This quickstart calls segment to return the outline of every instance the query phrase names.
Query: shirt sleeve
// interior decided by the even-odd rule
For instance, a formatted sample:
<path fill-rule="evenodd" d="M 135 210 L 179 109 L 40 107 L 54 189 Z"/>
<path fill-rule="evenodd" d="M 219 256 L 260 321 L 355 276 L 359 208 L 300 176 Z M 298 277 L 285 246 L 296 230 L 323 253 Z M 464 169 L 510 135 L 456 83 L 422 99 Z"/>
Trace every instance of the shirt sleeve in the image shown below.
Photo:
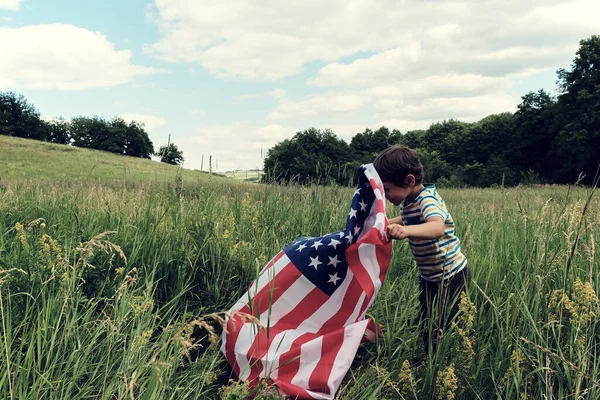
<path fill-rule="evenodd" d="M 446 208 L 444 204 L 440 200 L 433 196 L 427 196 L 421 199 L 420 206 L 421 212 L 423 216 L 423 220 L 427 221 L 429 219 L 436 216 L 441 218 L 445 221 L 447 218 L 448 213 Z"/>

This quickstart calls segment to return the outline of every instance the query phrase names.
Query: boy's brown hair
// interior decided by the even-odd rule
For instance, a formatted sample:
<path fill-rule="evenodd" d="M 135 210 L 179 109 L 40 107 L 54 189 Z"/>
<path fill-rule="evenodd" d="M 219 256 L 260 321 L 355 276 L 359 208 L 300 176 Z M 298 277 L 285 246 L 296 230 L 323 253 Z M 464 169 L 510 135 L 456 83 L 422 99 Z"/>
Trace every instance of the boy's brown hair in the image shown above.
<path fill-rule="evenodd" d="M 373 163 L 375 168 L 383 182 L 389 182 L 400 187 L 408 187 L 406 180 L 408 175 L 411 174 L 415 176 L 416 184 L 421 184 L 423 181 L 423 167 L 416 152 L 408 147 L 400 145 L 395 145 L 389 147 L 381 152 L 376 158 Z"/>

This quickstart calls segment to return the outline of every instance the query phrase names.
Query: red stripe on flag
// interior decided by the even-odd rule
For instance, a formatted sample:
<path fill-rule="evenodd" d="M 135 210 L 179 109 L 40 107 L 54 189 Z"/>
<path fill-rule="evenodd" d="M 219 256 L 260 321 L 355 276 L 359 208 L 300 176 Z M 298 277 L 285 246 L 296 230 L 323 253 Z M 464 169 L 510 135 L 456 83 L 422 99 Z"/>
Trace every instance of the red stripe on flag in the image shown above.
<path fill-rule="evenodd" d="M 348 247 L 346 254 L 350 270 L 353 272 L 355 278 L 359 283 L 365 293 L 366 297 L 365 299 L 370 299 L 373 295 L 375 290 L 374 283 L 369 274 L 363 265 L 360 260 L 359 251 L 359 244 L 355 244 Z M 370 230 L 365 237 L 373 234 L 374 230 Z"/>
<path fill-rule="evenodd" d="M 343 344 L 345 331 L 345 327 L 342 327 L 323 336 L 322 351 L 320 359 L 309 380 L 309 388 L 321 388 L 325 389 L 324 393 L 330 394 L 328 383 L 335 359 Z"/>
<path fill-rule="evenodd" d="M 297 328 L 301 322 L 307 319 L 329 299 L 328 295 L 318 288 L 315 288 L 291 310 L 284 316 L 278 320 L 276 324 L 268 330 L 265 328 L 260 329 L 259 333 L 256 337 L 248 353 L 248 359 L 256 359 L 257 368 L 253 368 L 247 380 L 252 380 L 258 377 L 263 369 L 263 365 L 260 359 L 265 356 L 274 337 L 284 331 Z M 307 284 L 313 284 L 307 281 Z"/>
<path fill-rule="evenodd" d="M 285 255 L 285 251 L 280 251 L 263 269 L 260 274 L 262 275 L 263 274 L 274 265 Z M 250 285 L 248 289 L 249 290 L 251 290 L 254 285 L 256 284 L 256 280 L 254 280 Z"/>
<path fill-rule="evenodd" d="M 302 344 L 321 336 L 330 329 L 334 329 L 343 325 L 348 319 L 353 312 L 362 292 L 362 287 L 354 276 L 343 298 L 342 304 L 337 312 L 327 321 L 323 325 L 316 333 L 306 333 L 295 340 L 288 351 L 282 354 L 279 359 L 279 369 L 277 378 L 273 381 L 277 383 L 282 382 L 290 382 L 296 374 L 300 366 L 300 356 Z M 317 390 L 323 390 L 323 388 L 314 388 Z"/>
<path fill-rule="evenodd" d="M 252 307 L 248 304 L 243 307 L 233 316 L 228 320 L 227 325 L 226 356 L 229 361 L 234 361 L 232 365 L 237 376 L 239 376 L 239 366 L 235 358 L 235 346 L 238 339 L 241 328 L 244 324 L 243 318 L 237 313 L 246 314 L 251 314 L 257 317 L 263 312 L 268 309 L 272 295 L 274 300 L 278 299 L 285 291 L 302 273 L 290 262 L 280 271 L 275 276 L 273 280 L 259 291 L 255 297 L 251 299 Z"/>

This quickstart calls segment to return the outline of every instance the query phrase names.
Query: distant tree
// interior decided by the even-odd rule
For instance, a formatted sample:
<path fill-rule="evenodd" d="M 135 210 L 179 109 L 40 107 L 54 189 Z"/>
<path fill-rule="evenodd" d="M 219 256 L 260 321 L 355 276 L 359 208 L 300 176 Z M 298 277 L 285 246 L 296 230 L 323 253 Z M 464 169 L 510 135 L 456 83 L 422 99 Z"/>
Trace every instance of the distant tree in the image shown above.
<path fill-rule="evenodd" d="M 122 119 L 116 116 L 110 123 L 110 130 L 116 138 L 120 138 L 121 142 L 119 143 L 122 149 L 124 155 L 128 156 L 145 158 L 149 159 L 154 152 L 154 147 L 146 131 L 145 131 L 143 123 L 136 121 L 132 121 L 127 123 Z"/>
<path fill-rule="evenodd" d="M 5 135 L 31 139 L 40 140 L 47 140 L 47 131 L 44 123 L 41 119 L 38 111 L 32 104 L 28 103 L 24 96 L 11 92 L 0 92 L 0 134 Z"/>
<path fill-rule="evenodd" d="M 70 144 L 71 140 L 70 127 L 70 122 L 63 119 L 54 119 L 56 120 L 44 121 L 46 132 L 46 140 L 53 143 L 62 144 Z"/>
<path fill-rule="evenodd" d="M 183 163 L 184 159 L 183 154 L 174 143 L 171 143 L 167 146 L 161 146 L 158 151 L 155 155 L 161 157 L 161 162 L 176 165 Z"/>
<path fill-rule="evenodd" d="M 108 124 L 105 119 L 98 117 L 86 117 L 80 116 L 75 118 L 71 122 L 71 130 L 72 144 L 77 147 L 99 149 L 108 136 Z"/>
<path fill-rule="evenodd" d="M 154 152 L 153 145 L 141 123 L 135 121 L 128 123 L 121 118 L 117 117 L 110 121 L 97 117 L 90 118 L 86 117 L 78 117 L 73 119 L 70 126 L 73 145 L 79 147 L 90 148 L 133 157 L 149 158 Z"/>
<path fill-rule="evenodd" d="M 557 125 L 558 133 L 553 147 L 552 156 L 556 158 L 554 180 L 560 182 L 573 182 L 582 171 L 586 176 L 585 183 L 592 183 L 600 158 L 597 153 L 600 146 L 600 35 L 595 35 L 580 42 L 580 46 L 570 70 L 562 69 L 558 71 L 558 85 L 560 93 L 557 106 Z"/>
<path fill-rule="evenodd" d="M 346 184 L 354 177 L 355 170 L 347 170 L 347 164 L 354 161 L 349 146 L 344 140 L 340 139 L 330 130 L 322 131 L 315 128 L 311 128 L 298 133 L 291 139 L 287 139 L 277 144 L 268 151 L 264 163 L 265 173 L 265 180 L 284 181 L 292 181 L 300 183 L 305 183 L 313 181 L 328 182 L 333 181 L 342 184 Z"/>
<path fill-rule="evenodd" d="M 536 92 L 531 92 L 523 96 L 515 114 L 515 136 L 509 161 L 521 171 L 531 170 L 547 180 L 551 180 L 554 167 L 554 163 L 548 155 L 556 138 L 555 119 L 557 101 L 543 89 Z"/>
<path fill-rule="evenodd" d="M 391 131 L 387 128 L 383 126 L 374 132 L 366 128 L 364 132 L 356 134 L 352 139 L 350 143 L 350 147 L 354 154 L 355 161 L 357 161 L 361 164 L 372 162 L 378 153 L 390 146 L 398 143 L 401 138 L 401 133 L 397 130 Z"/>

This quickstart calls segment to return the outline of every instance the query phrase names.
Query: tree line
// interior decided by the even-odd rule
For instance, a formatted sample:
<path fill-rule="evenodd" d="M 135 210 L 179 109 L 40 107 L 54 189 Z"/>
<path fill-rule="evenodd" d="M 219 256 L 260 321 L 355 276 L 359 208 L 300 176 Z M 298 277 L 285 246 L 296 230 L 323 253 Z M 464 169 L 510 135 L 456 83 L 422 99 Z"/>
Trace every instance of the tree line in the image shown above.
<path fill-rule="evenodd" d="M 510 185 L 540 183 L 571 183 L 579 181 L 585 184 L 593 184 L 600 162 L 600 36 L 595 35 L 582 41 L 570 69 L 558 69 L 556 97 L 543 90 L 531 92 L 523 96 L 516 112 L 490 115 L 475 123 L 468 123 L 452 120 L 435 123 L 425 130 L 415 130 L 404 133 L 384 127 L 374 130 L 367 129 L 353 136 L 349 143 L 339 138 L 330 130 L 309 129 L 299 132 L 292 138 L 280 142 L 268 151 L 264 163 L 265 173 L 264 180 L 274 182 L 291 181 L 299 183 L 315 182 L 345 184 L 350 183 L 358 166 L 372 161 L 378 152 L 393 144 L 402 144 L 417 150 L 424 165 L 427 181 L 449 186 L 466 186 L 487 187 L 495 185 Z"/>
<path fill-rule="evenodd" d="M 155 153 L 153 144 L 144 128 L 143 123 L 136 121 L 127 122 L 118 116 L 108 120 L 97 116 L 91 117 L 79 116 L 70 120 L 59 119 L 47 120 L 42 119 L 38 110 L 22 95 L 12 92 L 0 92 L 0 135 L 5 135 L 79 147 L 100 150 L 126 156 L 145 158 L 149 159 L 153 155 L 159 156 L 162 162 L 173 164 L 179 164 L 183 162 L 183 154 L 173 142 L 163 146 Z"/>

